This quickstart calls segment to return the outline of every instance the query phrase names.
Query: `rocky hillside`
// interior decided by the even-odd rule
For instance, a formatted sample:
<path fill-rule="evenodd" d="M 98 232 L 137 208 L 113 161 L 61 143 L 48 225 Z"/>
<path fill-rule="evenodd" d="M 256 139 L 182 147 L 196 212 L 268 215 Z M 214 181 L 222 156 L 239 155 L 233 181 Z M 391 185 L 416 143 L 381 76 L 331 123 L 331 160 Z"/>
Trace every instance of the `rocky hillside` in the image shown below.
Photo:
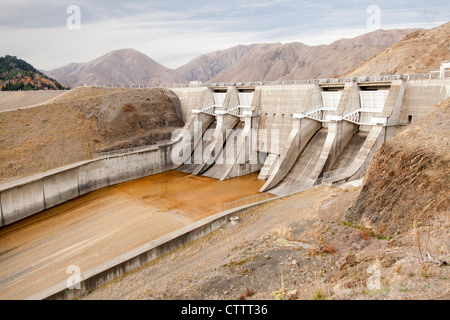
<path fill-rule="evenodd" d="M 430 71 L 439 70 L 440 64 L 444 61 L 450 59 L 450 22 L 430 30 L 418 30 L 409 34 L 403 39 L 392 46 L 383 50 L 371 59 L 363 63 L 350 72 L 347 73 L 343 76 L 385 75 L 398 74 L 427 73 Z"/>
<path fill-rule="evenodd" d="M 157 89 L 114 89 L 92 88 L 77 88 L 45 104 L 31 108 L 0 113 L 0 181 L 4 181 L 22 176 L 41 172 L 75 162 L 92 158 L 93 154 L 100 152 L 154 144 L 159 141 L 170 139 L 174 129 L 183 126 L 182 115 L 178 98 L 169 90 Z"/>
<path fill-rule="evenodd" d="M 41 72 L 25 61 L 13 56 L 6 55 L 5 57 L 0 57 L 0 87 L 1 91 L 16 91 L 23 90 L 21 91 L 36 90 L 60 90 L 67 89 L 55 80 L 45 75 Z"/>
<path fill-rule="evenodd" d="M 449 211 L 450 207 L 450 156 L 449 152 L 450 146 L 450 99 L 448 99 L 419 121 L 399 133 L 381 147 L 374 157 L 368 170 L 363 188 L 357 199 L 347 212 L 345 218 L 353 223 L 376 230 L 383 235 L 392 236 L 408 231 L 416 227 L 427 225 L 433 221 L 436 217 Z"/>

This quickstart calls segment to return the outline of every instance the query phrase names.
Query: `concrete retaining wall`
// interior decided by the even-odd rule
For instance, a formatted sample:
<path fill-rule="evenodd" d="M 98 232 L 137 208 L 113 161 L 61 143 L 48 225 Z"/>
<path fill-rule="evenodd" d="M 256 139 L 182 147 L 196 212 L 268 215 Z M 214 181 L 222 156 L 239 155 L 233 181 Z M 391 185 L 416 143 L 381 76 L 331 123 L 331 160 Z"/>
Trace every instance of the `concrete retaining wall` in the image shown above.
<path fill-rule="evenodd" d="M 274 168 L 268 180 L 260 190 L 260 192 L 265 192 L 276 186 L 277 184 L 283 180 L 297 160 L 299 156 L 303 151 L 307 144 L 317 131 L 321 129 L 321 123 L 316 121 L 304 118 L 305 119 L 297 119 L 294 127 L 283 149 L 283 151 L 279 159 L 273 164 Z"/>
<path fill-rule="evenodd" d="M 8 183 L 0 185 L 1 226 L 10 224 L 60 204 L 84 194 L 109 186 L 177 168 L 171 160 L 171 153 L 174 143 L 151 147 L 146 150 L 123 155 L 112 156 L 78 163 Z"/>
<path fill-rule="evenodd" d="M 201 108 L 206 98 L 207 92 L 210 90 L 206 87 L 194 88 L 191 87 L 187 88 L 170 88 L 179 98 L 183 115 L 183 119 L 186 123 L 192 113 L 192 110 Z M 209 105 L 215 104 L 212 96 L 212 102 L 209 98 Z"/>
<path fill-rule="evenodd" d="M 401 116 L 400 119 L 400 124 L 409 124 L 408 117 L 412 115 L 412 122 L 416 121 L 426 114 L 431 111 L 433 107 L 446 99 L 450 96 L 450 78 L 443 79 L 417 80 L 411 80 L 406 82 L 406 91 L 403 103 Z"/>
<path fill-rule="evenodd" d="M 42 180 L 28 182 L 27 183 L 8 190 L 2 190 L 0 194 L 2 209 L 2 218 L 4 225 L 7 225 L 45 209 L 45 200 L 43 192 L 43 184 Z"/>
<path fill-rule="evenodd" d="M 281 146 L 288 140 L 294 124 L 294 120 L 292 118 L 292 114 L 297 113 L 304 113 L 312 102 L 314 93 L 318 86 L 312 85 L 288 85 L 284 86 L 263 86 L 259 88 L 261 92 L 260 103 L 260 109 L 259 130 L 265 130 L 269 131 L 274 129 L 279 131 L 279 141 L 269 141 L 265 144 L 258 143 L 258 152 L 275 153 L 283 152 L 276 147 L 272 149 L 272 145 Z M 318 98 L 322 99 L 319 94 Z M 322 104 L 320 100 L 320 106 Z"/>

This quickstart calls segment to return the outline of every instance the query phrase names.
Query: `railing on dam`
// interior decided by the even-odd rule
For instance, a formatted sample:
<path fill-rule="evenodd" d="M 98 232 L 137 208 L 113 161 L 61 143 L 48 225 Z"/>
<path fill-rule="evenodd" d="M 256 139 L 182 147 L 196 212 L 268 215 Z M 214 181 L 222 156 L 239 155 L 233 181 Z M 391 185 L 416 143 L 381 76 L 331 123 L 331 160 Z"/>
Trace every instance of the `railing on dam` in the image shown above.
<path fill-rule="evenodd" d="M 224 205 L 224 211 L 231 210 L 237 208 L 243 207 L 251 204 L 255 204 L 261 202 L 271 199 L 277 198 L 277 196 L 269 193 L 263 193 L 261 194 L 257 194 L 257 195 L 241 199 L 228 203 Z"/>
<path fill-rule="evenodd" d="M 316 79 L 294 80 L 266 81 L 240 82 L 209 83 L 202 83 L 200 84 L 196 83 L 194 87 L 225 87 L 236 86 L 240 87 L 251 86 L 280 85 L 291 85 L 314 84 L 344 84 L 348 82 L 379 82 L 401 80 L 417 80 L 436 79 L 440 78 L 440 74 L 433 71 L 429 73 L 413 74 L 387 75 L 379 76 L 363 76 L 343 78 L 332 78 Z M 175 83 L 172 88 L 193 87 L 192 85 L 183 83 Z M 444 77 L 447 78 L 450 76 L 448 72 Z"/>
<path fill-rule="evenodd" d="M 106 152 L 95 153 L 93 156 L 95 158 L 106 157 L 110 156 L 126 154 L 138 151 L 142 151 L 147 149 L 149 148 L 153 148 L 156 146 L 164 145 L 169 143 L 173 140 L 161 140 L 154 144 L 136 147 L 110 151 Z"/>
<path fill-rule="evenodd" d="M 195 84 L 183 83 L 176 83 L 168 87 L 175 88 L 198 87 L 211 87 L 254 86 L 277 85 L 290 85 L 313 84 L 344 84 L 347 82 L 378 82 L 400 80 L 416 80 L 437 79 L 441 77 L 438 71 L 432 71 L 428 73 L 414 74 L 388 75 L 380 76 L 363 76 L 343 78 L 332 78 L 316 79 L 294 80 L 266 81 L 238 82 L 208 83 L 195 82 Z M 89 87 L 114 88 L 130 88 L 135 89 L 142 88 L 162 88 L 164 87 L 158 84 L 134 85 L 112 84 L 94 84 Z M 450 77 L 449 72 L 444 74 L 444 78 Z M 164 86 L 166 89 L 168 86 Z"/>

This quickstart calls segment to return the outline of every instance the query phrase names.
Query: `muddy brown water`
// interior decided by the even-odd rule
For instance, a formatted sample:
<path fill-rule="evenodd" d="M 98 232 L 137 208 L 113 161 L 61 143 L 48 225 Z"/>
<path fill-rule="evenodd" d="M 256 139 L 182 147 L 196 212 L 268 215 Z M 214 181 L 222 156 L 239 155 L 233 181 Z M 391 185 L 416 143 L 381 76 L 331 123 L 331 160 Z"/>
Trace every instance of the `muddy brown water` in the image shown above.
<path fill-rule="evenodd" d="M 194 222 L 223 210 L 226 203 L 258 194 L 265 181 L 257 179 L 258 173 L 224 181 L 198 176 L 193 176 L 177 171 L 170 171 L 102 189 L 80 197 L 9 226 L 0 229 L 0 299 L 23 299 L 68 279 L 73 274 L 68 272 L 68 266 L 76 266 L 83 272 Z"/>

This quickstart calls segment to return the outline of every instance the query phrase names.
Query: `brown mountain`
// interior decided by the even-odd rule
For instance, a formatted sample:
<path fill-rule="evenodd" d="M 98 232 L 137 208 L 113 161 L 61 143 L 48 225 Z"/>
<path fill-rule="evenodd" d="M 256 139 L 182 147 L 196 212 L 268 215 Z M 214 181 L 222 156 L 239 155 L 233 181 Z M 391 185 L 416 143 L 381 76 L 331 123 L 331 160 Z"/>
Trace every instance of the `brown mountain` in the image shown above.
<path fill-rule="evenodd" d="M 123 49 L 110 52 L 88 63 L 73 63 L 58 69 L 46 73 L 57 79 L 63 84 L 67 84 L 73 87 L 83 86 L 84 84 L 91 85 L 122 85 L 127 86 L 169 84 L 176 82 L 184 82 L 184 79 L 178 79 L 176 73 L 153 60 L 144 54 L 134 49 Z"/>
<path fill-rule="evenodd" d="M 351 39 L 342 39 L 329 45 L 311 46 L 300 43 L 291 43 L 283 44 L 279 43 L 240 45 L 235 47 L 199 56 L 178 69 L 169 69 L 156 62 L 147 56 L 133 49 L 127 49 L 114 51 L 88 63 L 74 63 L 46 73 L 62 83 L 74 87 L 86 85 L 150 85 L 171 86 L 175 83 L 186 83 L 190 81 L 221 82 L 268 81 L 321 78 L 334 76 L 345 73 L 401 39 L 406 35 L 418 29 L 405 29 L 403 30 L 379 30 Z"/>
<path fill-rule="evenodd" d="M 275 44 L 262 44 L 240 45 L 227 49 L 214 52 L 200 56 L 196 58 L 187 64 L 177 69 L 177 73 L 188 81 L 201 81 L 206 82 L 217 76 L 217 75 L 226 70 L 245 57 L 249 55 L 257 55 L 262 52 L 265 52 L 281 44 L 277 43 Z"/>
<path fill-rule="evenodd" d="M 381 75 L 419 73 L 427 73 L 434 70 L 439 70 L 440 64 L 444 61 L 450 59 L 450 22 L 436 28 L 428 30 L 417 30 L 409 34 L 403 39 L 390 47 L 383 50 L 373 57 L 346 74 L 346 76 Z"/>
<path fill-rule="evenodd" d="M 375 54 L 398 41 L 413 30 L 408 28 L 401 30 L 379 30 L 351 39 L 342 39 L 329 45 L 311 46 L 300 43 L 277 44 L 267 48 L 261 48 L 254 50 L 212 79 L 211 82 L 241 81 L 267 81 L 324 78 L 331 77 L 341 74 L 370 58 Z"/>

